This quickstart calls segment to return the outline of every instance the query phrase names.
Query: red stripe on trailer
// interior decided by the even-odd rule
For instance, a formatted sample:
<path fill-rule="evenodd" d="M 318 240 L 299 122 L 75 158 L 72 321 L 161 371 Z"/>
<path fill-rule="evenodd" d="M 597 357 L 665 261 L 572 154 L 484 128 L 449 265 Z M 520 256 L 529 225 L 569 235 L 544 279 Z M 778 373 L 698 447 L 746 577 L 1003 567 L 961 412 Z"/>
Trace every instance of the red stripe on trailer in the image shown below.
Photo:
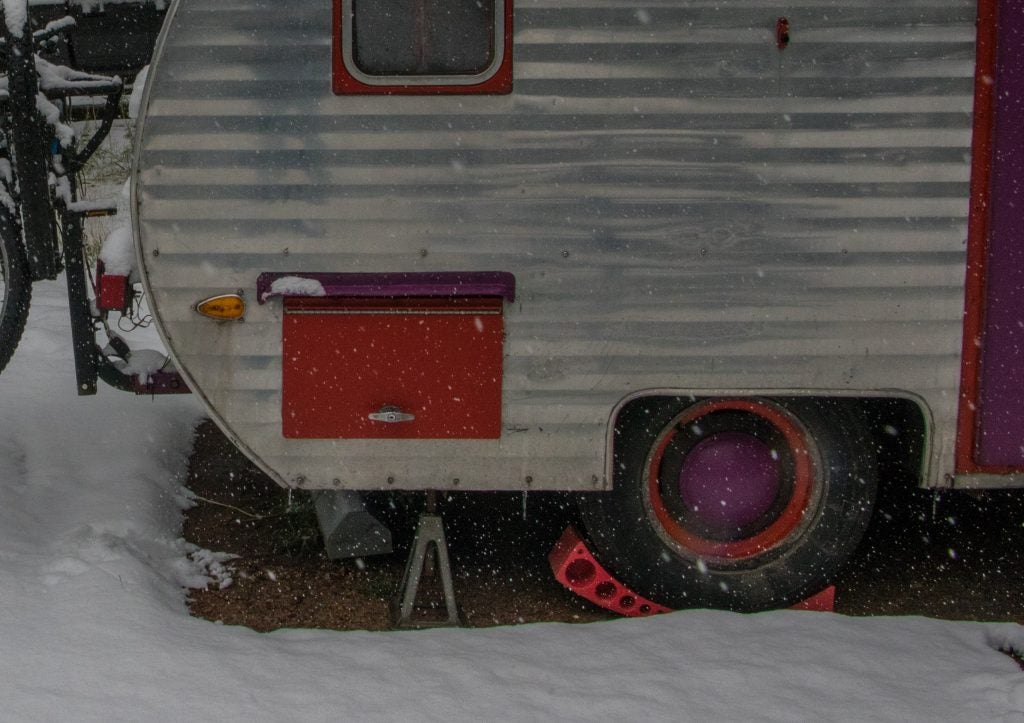
<path fill-rule="evenodd" d="M 1016 453 L 1007 455 L 1003 448 L 1020 446 L 1003 438 L 1020 420 L 1024 409 L 1018 409 L 1022 399 L 999 400 L 1001 389 L 1017 379 L 1014 370 L 1021 360 L 1007 359 L 1007 344 L 1013 345 L 1016 329 L 1003 328 L 998 315 L 990 319 L 989 303 L 1017 282 L 1015 278 L 1003 279 L 1002 288 L 990 288 L 992 272 L 1000 271 L 991 256 L 1008 245 L 1004 238 L 1001 247 L 993 247 L 993 235 L 996 231 L 997 196 L 995 155 L 999 141 L 996 130 L 999 101 L 997 83 L 1013 72 L 1012 64 L 1019 61 L 1019 53 L 1011 42 L 1000 50 L 999 11 L 998 0 L 979 0 L 976 56 L 971 188 L 965 291 L 965 305 L 961 376 L 955 457 L 956 473 L 1007 473 L 1021 470 L 1024 460 Z M 1011 10 L 1003 20 L 1015 29 L 1022 21 L 1021 13 Z M 1002 164 L 1002 175 L 1013 174 L 1015 161 L 1019 170 L 1020 158 L 1013 158 Z M 989 411 L 986 424 L 985 402 L 999 402 Z M 1004 26 L 1004 40 L 1012 36 Z M 999 258 L 1001 264 L 1014 260 Z M 990 434 L 984 435 L 983 425 Z M 1006 317 L 1006 307 L 1000 311 Z M 1008 221 L 1002 218 L 1004 228 Z"/>
<path fill-rule="evenodd" d="M 984 273 L 987 250 L 989 188 L 991 177 L 992 117 L 995 68 L 996 0 L 979 0 L 978 11 L 974 89 L 971 188 L 969 215 L 965 292 L 964 330 L 962 345 L 961 379 L 957 428 L 955 463 L 957 473 L 977 471 L 973 453 L 977 420 L 977 407 L 985 283 Z"/>

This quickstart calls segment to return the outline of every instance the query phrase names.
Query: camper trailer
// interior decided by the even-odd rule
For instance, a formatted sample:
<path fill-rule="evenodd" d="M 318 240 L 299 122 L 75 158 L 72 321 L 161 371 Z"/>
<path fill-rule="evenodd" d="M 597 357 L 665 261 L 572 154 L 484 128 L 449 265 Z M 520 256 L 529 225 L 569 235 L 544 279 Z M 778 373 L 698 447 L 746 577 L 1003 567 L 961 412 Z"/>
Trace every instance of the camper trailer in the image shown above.
<path fill-rule="evenodd" d="M 234 443 L 283 487 L 324 491 L 558 491 L 575 493 L 588 542 L 602 565 L 636 592 L 664 605 L 753 609 L 790 604 L 824 587 L 855 546 L 871 516 L 883 451 L 924 486 L 980 489 L 1024 484 L 1024 258 L 1015 247 L 1024 209 L 1013 201 L 1024 153 L 1013 105 L 1022 94 L 1021 9 L 1006 1 L 837 2 L 472 0 L 174 1 L 156 48 L 138 129 L 131 195 L 138 267 L 157 325 L 183 379 Z"/>

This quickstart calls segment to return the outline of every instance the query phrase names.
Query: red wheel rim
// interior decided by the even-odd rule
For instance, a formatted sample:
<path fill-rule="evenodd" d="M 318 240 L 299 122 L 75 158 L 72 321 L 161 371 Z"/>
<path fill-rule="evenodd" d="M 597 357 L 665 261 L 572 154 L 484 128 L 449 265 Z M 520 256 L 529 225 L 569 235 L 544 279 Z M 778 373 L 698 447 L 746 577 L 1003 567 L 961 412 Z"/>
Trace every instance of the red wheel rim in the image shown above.
<path fill-rule="evenodd" d="M 651 510 L 665 533 L 676 543 L 694 555 L 703 558 L 717 558 L 735 561 L 753 557 L 773 548 L 792 534 L 802 524 L 811 501 L 816 481 L 816 470 L 810 452 L 806 433 L 788 413 L 776 406 L 756 400 L 729 399 L 704 401 L 687 410 L 664 431 L 656 444 L 647 467 L 647 489 Z M 662 495 L 661 471 L 666 452 L 683 427 L 692 425 L 708 415 L 723 411 L 745 412 L 767 422 L 783 439 L 793 460 L 792 476 L 789 495 L 782 509 L 766 527 L 743 539 L 727 541 L 709 538 L 683 526 L 668 508 Z"/>

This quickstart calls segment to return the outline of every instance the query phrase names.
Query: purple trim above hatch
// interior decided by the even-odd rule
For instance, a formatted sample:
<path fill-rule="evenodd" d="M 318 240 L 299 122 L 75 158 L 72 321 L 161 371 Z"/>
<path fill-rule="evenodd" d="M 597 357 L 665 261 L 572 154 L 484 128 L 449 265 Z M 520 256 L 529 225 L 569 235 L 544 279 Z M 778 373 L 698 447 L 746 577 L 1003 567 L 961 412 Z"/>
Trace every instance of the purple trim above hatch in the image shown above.
<path fill-rule="evenodd" d="M 260 274 L 257 280 L 257 299 L 261 305 L 269 298 L 276 296 L 381 297 L 476 297 L 480 296 L 503 297 L 508 303 L 515 300 L 515 276 L 508 272 L 489 271 L 485 272 L 406 272 L 372 273 L 284 272 L 265 272 Z M 322 293 L 318 287 L 315 292 L 299 290 L 300 283 L 294 291 L 279 291 L 272 288 L 275 281 L 289 277 L 319 283 Z"/>

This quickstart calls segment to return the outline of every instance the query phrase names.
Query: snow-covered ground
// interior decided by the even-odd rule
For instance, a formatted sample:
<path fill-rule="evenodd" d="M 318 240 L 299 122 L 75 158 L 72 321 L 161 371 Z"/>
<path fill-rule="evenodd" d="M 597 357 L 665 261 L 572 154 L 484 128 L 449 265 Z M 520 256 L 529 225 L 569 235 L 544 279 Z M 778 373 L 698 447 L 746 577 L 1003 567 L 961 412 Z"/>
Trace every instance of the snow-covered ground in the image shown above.
<path fill-rule="evenodd" d="M 748 616 L 708 611 L 679 612 L 656 618 L 581 625 L 539 624 L 508 628 L 385 633 L 294 630 L 263 634 L 189 618 L 182 584 L 199 584 L 216 564 L 209 555 L 192 554 L 179 538 L 181 487 L 192 427 L 201 412 L 192 397 L 139 398 L 104 388 L 96 398 L 76 398 L 63 289 L 59 283 L 38 284 L 26 336 L 0 386 L 0 720 L 382 720 L 965 721 L 1024 721 L 1024 673 L 995 647 L 1011 645 L 1024 650 L 1024 629 L 1016 625 L 958 623 L 916 618 L 853 619 L 831 614 L 787 611 Z"/>

